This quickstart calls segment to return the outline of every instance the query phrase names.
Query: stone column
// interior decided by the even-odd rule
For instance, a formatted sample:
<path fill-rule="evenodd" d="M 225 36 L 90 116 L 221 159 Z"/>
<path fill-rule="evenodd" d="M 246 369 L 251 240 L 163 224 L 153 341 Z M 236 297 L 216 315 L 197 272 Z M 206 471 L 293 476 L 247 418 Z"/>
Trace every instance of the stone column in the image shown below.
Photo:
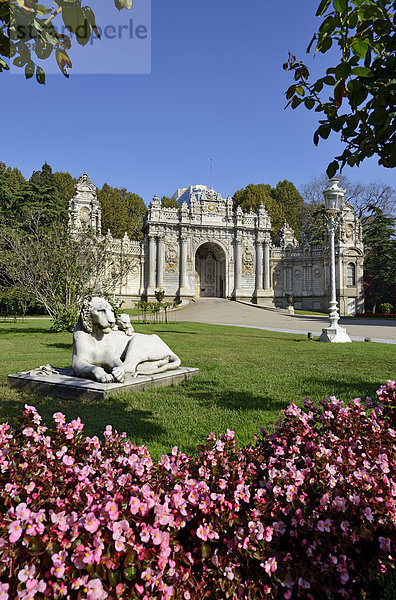
<path fill-rule="evenodd" d="M 242 242 L 239 239 L 235 240 L 234 257 L 234 296 L 237 297 L 240 293 L 241 284 L 242 276 L 242 250 L 241 246 Z"/>
<path fill-rule="evenodd" d="M 187 271 L 187 236 L 183 235 L 182 234 L 181 238 L 180 247 L 180 258 L 179 267 L 180 283 L 180 287 L 179 294 L 185 293 L 188 288 Z"/>
<path fill-rule="evenodd" d="M 157 250 L 156 245 L 157 247 L 156 239 L 155 235 L 149 233 L 149 248 L 148 253 L 149 251 L 148 264 L 148 277 L 147 294 L 153 294 L 155 290 L 156 280 L 156 258 Z"/>
<path fill-rule="evenodd" d="M 262 291 L 263 287 L 263 246 L 262 241 L 257 241 L 256 244 L 256 294 Z"/>
<path fill-rule="evenodd" d="M 158 239 L 157 256 L 157 289 L 163 289 L 164 285 L 164 259 L 165 249 L 164 238 L 161 234 Z"/>
<path fill-rule="evenodd" d="M 270 250 L 269 241 L 267 240 L 264 245 L 264 289 L 268 291 L 271 287 L 270 276 Z"/>
<path fill-rule="evenodd" d="M 145 271 L 146 267 L 145 262 L 144 255 L 142 254 L 139 259 L 140 271 L 139 292 L 138 292 L 141 297 L 144 293 L 145 285 L 144 287 L 145 275 Z M 143 247 L 142 250 L 143 252 Z"/>

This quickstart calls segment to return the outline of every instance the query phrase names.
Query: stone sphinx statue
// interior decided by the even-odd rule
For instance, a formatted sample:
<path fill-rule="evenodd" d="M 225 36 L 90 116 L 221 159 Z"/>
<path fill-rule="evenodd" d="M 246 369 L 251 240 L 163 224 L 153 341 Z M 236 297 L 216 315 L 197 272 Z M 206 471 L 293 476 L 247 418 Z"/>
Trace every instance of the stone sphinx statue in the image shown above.
<path fill-rule="evenodd" d="M 72 365 L 74 373 L 77 377 L 91 379 L 102 383 L 123 382 L 126 374 L 139 375 L 150 375 L 176 369 L 180 366 L 181 361 L 158 335 L 150 335 L 135 333 L 127 314 L 119 315 L 116 320 L 113 309 L 105 299 L 100 297 L 89 297 L 84 300 L 78 323 L 74 329 L 73 340 L 73 352 Z"/>

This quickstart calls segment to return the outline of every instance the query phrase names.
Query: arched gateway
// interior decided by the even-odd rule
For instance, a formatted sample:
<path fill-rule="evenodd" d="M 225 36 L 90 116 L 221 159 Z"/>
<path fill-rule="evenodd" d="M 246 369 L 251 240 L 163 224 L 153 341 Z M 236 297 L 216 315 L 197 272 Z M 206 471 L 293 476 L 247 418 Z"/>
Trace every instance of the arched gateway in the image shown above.
<path fill-rule="evenodd" d="M 226 297 L 226 257 L 223 249 L 217 244 L 213 242 L 209 242 L 201 245 L 197 250 L 195 256 L 195 297 Z"/>

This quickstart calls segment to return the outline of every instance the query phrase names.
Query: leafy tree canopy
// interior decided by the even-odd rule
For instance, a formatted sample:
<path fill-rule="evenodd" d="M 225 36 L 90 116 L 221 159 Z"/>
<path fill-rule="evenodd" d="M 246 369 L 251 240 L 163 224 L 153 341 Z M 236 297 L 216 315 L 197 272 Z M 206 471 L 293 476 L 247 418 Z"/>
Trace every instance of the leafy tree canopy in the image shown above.
<path fill-rule="evenodd" d="M 104 234 L 109 229 L 113 236 L 118 238 L 123 237 L 126 232 L 131 239 L 137 240 L 142 238 L 142 229 L 143 221 L 147 208 L 142 198 L 136 194 L 129 192 L 124 188 L 114 188 L 105 183 L 100 191 L 98 189 L 98 198 L 101 204 L 102 210 L 102 230 Z"/>
<path fill-rule="evenodd" d="M 295 231 L 297 237 L 301 232 L 301 228 L 299 212 L 304 204 L 303 199 L 291 181 L 283 180 L 274 188 L 267 184 L 250 184 L 244 188 L 236 192 L 233 197 L 234 207 L 240 206 L 245 213 L 250 211 L 257 212 L 261 203 L 262 203 L 270 215 L 274 239 L 285 219 Z"/>
<path fill-rule="evenodd" d="M 363 230 L 363 236 L 365 247 L 365 261 L 364 265 L 365 279 L 365 290 L 368 301 L 373 305 L 374 313 L 376 304 L 384 302 L 389 302 L 394 305 L 396 299 L 395 295 L 396 285 L 396 269 L 395 271 L 396 257 L 395 219 L 384 215 L 383 211 L 377 207 L 373 206 L 371 218 L 367 218 Z"/>
<path fill-rule="evenodd" d="M 368 157 L 377 156 L 379 165 L 390 168 L 396 165 L 396 0 L 321 0 L 316 15 L 323 20 L 306 51 L 316 42 L 316 52 L 327 53 L 334 43 L 338 45 L 339 55 L 338 63 L 328 68 L 325 75 L 313 82 L 306 65 L 291 54 L 283 69 L 294 72 L 294 82 L 286 92 L 287 103 L 294 109 L 301 105 L 323 115 L 314 134 L 315 146 L 319 143 L 320 138 L 327 139 L 331 132 L 339 133 L 342 141 L 345 145 L 344 151 L 331 162 L 327 169 L 327 176 L 332 177 L 340 167 L 358 165 Z"/>
<path fill-rule="evenodd" d="M 54 54 L 60 70 L 67 78 L 72 65 L 68 52 L 72 44 L 71 36 L 59 33 L 55 25 L 64 26 L 75 38 L 79 44 L 83 45 L 87 44 L 92 34 L 100 39 L 100 34 L 96 24 L 95 15 L 92 9 L 89 5 L 82 6 L 82 0 L 49 0 L 46 4 L 37 2 L 37 0 L 0 0 L 0 71 L 9 70 L 8 60 L 12 59 L 14 65 L 24 69 L 25 76 L 28 80 L 35 75 L 39 84 L 45 84 L 45 73 L 43 68 L 37 64 L 37 60 L 45 60 Z M 120 10 L 124 8 L 130 10 L 133 4 L 133 0 L 114 0 L 115 6 Z"/>
<path fill-rule="evenodd" d="M 45 228 L 56 222 L 66 223 L 68 218 L 68 204 L 62 197 L 60 188 L 50 166 L 46 162 L 41 169 L 34 172 L 27 182 L 19 170 L 6 167 L 3 162 L 0 167 L 0 212 L 2 223 L 10 227 L 26 226 L 33 220 Z"/>
<path fill-rule="evenodd" d="M 176 200 L 173 199 L 166 196 L 162 196 L 161 201 L 161 207 L 164 208 L 180 208 L 180 207 Z"/>
<path fill-rule="evenodd" d="M 72 176 L 69 172 L 54 172 L 54 177 L 58 187 L 62 202 L 64 202 L 67 206 L 74 194 L 74 189 L 77 182 L 77 179 Z"/>

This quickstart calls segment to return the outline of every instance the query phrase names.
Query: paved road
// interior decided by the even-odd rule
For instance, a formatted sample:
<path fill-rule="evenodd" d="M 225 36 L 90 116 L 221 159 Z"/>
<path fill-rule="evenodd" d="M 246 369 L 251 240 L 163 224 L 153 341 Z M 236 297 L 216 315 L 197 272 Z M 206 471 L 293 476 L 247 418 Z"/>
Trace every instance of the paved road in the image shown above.
<path fill-rule="evenodd" d="M 201 298 L 177 310 L 178 320 L 258 328 L 273 331 L 306 334 L 311 331 L 315 335 L 320 335 L 322 328 L 329 325 L 328 318 L 321 316 L 290 315 L 273 311 L 266 310 L 256 306 L 217 298 Z M 391 320 L 377 320 L 376 325 L 369 319 L 348 319 L 340 319 L 340 325 L 346 327 L 351 339 L 357 341 L 362 341 L 366 338 L 370 338 L 374 341 L 378 342 L 396 344 L 396 322 Z"/>

